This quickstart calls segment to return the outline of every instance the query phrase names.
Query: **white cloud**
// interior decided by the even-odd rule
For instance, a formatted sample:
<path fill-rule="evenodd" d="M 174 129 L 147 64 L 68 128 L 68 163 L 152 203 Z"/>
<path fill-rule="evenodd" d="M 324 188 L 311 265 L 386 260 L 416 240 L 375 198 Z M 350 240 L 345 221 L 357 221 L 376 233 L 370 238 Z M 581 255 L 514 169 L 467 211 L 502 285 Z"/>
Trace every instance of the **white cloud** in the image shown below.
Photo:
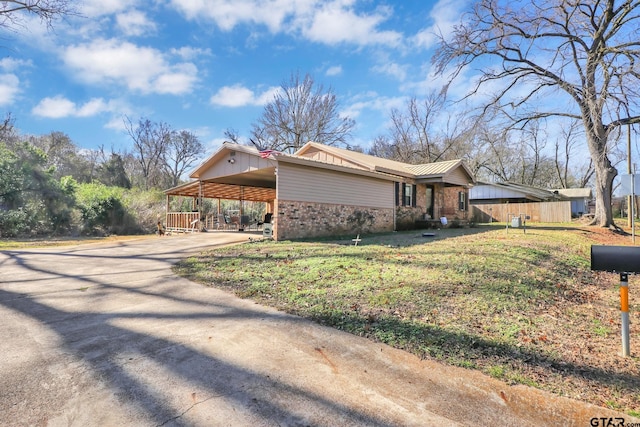
<path fill-rule="evenodd" d="M 372 71 L 382 74 L 388 75 L 393 77 L 400 81 L 404 81 L 407 76 L 407 67 L 400 65 L 396 63 L 387 63 L 383 65 L 374 66 Z"/>
<path fill-rule="evenodd" d="M 287 16 L 294 15 L 299 8 L 306 8 L 306 4 L 311 3 L 318 0 L 218 0 L 213 8 L 209 2 L 202 0 L 172 0 L 171 4 L 189 19 L 206 19 L 213 20 L 219 28 L 225 31 L 230 31 L 236 26 L 243 23 L 265 25 L 273 33 L 283 31 L 284 23 Z"/>
<path fill-rule="evenodd" d="M 41 100 L 32 110 L 32 114 L 42 117 L 51 118 L 80 117 L 89 117 L 97 115 L 104 112 L 113 112 L 118 110 L 117 102 L 112 101 L 106 102 L 101 98 L 93 98 L 84 104 L 80 105 L 60 95 L 53 97 L 48 97 Z"/>
<path fill-rule="evenodd" d="M 276 87 L 272 87 L 261 93 L 257 94 L 250 89 L 238 84 L 239 85 L 227 86 L 223 87 L 215 94 L 210 99 L 211 104 L 228 107 L 257 106 L 264 105 L 271 101 L 280 88 Z"/>
<path fill-rule="evenodd" d="M 197 73 L 197 67 L 191 63 L 186 63 L 173 66 L 171 71 L 167 71 L 159 75 L 156 79 L 154 83 L 156 93 L 178 95 L 191 92 L 191 90 L 195 82 Z"/>
<path fill-rule="evenodd" d="M 391 8 L 379 7 L 371 13 L 356 12 L 354 6 L 355 0 L 218 0 L 214 8 L 205 0 L 172 0 L 170 4 L 188 19 L 197 20 L 212 20 L 222 31 L 232 31 L 237 25 L 264 26 L 272 33 L 283 33 L 298 32 L 308 39 L 320 43 L 332 45 L 343 43 L 355 44 L 360 46 L 378 44 L 397 46 L 401 41 L 402 35 L 395 31 L 382 31 L 378 27 L 391 16 Z"/>
<path fill-rule="evenodd" d="M 61 96 L 57 96 L 53 98 L 48 97 L 41 100 L 39 104 L 32 109 L 32 114 L 42 117 L 53 118 L 61 118 L 75 115 L 76 107 L 75 103 Z"/>
<path fill-rule="evenodd" d="M 16 71 L 22 68 L 29 67 L 33 66 L 32 60 L 22 60 L 9 57 L 4 58 L 0 59 L 0 68 L 5 71 L 10 72 Z"/>
<path fill-rule="evenodd" d="M 351 8 L 351 2 L 345 1 L 332 1 L 315 11 L 308 25 L 302 26 L 302 34 L 310 40 L 331 45 L 343 43 L 352 43 L 358 45 L 367 45 L 380 44 L 392 46 L 396 46 L 400 44 L 403 35 L 395 31 L 380 31 L 377 27 L 390 16 L 390 9 L 380 9 L 376 12 L 368 15 L 358 14 Z"/>
<path fill-rule="evenodd" d="M 439 35 L 446 37 L 451 33 L 455 25 L 460 23 L 462 13 L 468 4 L 468 0 L 439 0 L 430 11 L 429 18 L 433 21 L 432 25 L 423 29 L 415 35 L 412 39 L 414 45 L 427 49 L 433 48 L 439 41 Z"/>
<path fill-rule="evenodd" d="M 177 56 L 186 61 L 191 61 L 203 56 L 211 56 L 212 54 L 211 49 L 207 48 L 208 49 L 195 48 L 186 46 L 179 48 L 174 48 L 170 49 L 170 53 Z"/>
<path fill-rule="evenodd" d="M 95 84 L 123 85 L 130 90 L 145 94 L 156 93 L 184 94 L 190 92 L 197 80 L 197 67 L 193 64 L 188 62 L 175 64 L 168 63 L 162 52 L 150 47 L 141 47 L 128 42 L 124 42 L 112 39 L 108 40 L 99 39 L 87 44 L 81 44 L 68 47 L 62 56 L 66 65 L 77 73 L 77 77 L 84 82 Z"/>
<path fill-rule="evenodd" d="M 140 36 L 156 32 L 156 25 L 153 21 L 149 20 L 143 12 L 135 10 L 131 10 L 124 13 L 121 13 L 116 16 L 116 23 L 118 28 L 127 36 Z"/>
<path fill-rule="evenodd" d="M 351 102 L 345 109 L 342 114 L 351 118 L 357 118 L 363 110 L 371 110 L 381 112 L 386 114 L 393 108 L 401 108 L 406 102 L 406 97 L 391 97 L 381 96 L 374 92 L 369 92 L 360 95 L 351 100 Z"/>
<path fill-rule="evenodd" d="M 333 66 L 328 68 L 325 74 L 328 76 L 334 76 L 342 74 L 343 70 L 341 66 Z"/>
<path fill-rule="evenodd" d="M 4 106 L 12 104 L 15 100 L 20 91 L 19 86 L 19 80 L 17 76 L 13 74 L 0 74 L 0 106 Z"/>
<path fill-rule="evenodd" d="M 130 0 L 83 0 L 81 10 L 82 15 L 89 17 L 98 17 L 122 12 L 133 6 L 134 1 Z"/>

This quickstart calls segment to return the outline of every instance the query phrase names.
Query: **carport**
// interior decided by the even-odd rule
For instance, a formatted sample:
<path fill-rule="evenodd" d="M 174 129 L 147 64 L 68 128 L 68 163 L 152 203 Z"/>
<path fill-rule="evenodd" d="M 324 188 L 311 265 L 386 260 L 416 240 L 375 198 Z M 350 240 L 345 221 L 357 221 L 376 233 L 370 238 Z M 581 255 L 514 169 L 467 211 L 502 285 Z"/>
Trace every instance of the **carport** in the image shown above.
<path fill-rule="evenodd" d="M 191 182 L 166 190 L 166 216 L 165 223 L 168 230 L 183 231 L 199 231 L 205 229 L 218 229 L 218 216 L 214 214 L 205 215 L 201 210 L 203 199 L 218 199 L 218 213 L 221 213 L 220 200 L 236 200 L 240 202 L 240 217 L 244 214 L 243 210 L 243 201 L 262 202 L 266 203 L 266 212 L 273 213 L 276 196 L 276 161 L 268 155 L 262 154 L 254 148 L 234 144 L 224 143 L 221 149 L 215 153 L 200 165 L 190 174 Z M 188 197 L 192 198 L 192 212 L 169 212 L 171 197 L 177 196 Z"/>

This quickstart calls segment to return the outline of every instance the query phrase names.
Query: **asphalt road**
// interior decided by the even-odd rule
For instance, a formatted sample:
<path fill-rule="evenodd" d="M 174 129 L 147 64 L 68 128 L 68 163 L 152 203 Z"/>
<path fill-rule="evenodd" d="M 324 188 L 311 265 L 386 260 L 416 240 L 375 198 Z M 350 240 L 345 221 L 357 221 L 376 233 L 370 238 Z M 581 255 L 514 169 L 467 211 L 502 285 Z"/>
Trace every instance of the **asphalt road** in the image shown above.
<path fill-rule="evenodd" d="M 479 373 L 419 359 L 407 353 L 264 307 L 213 288 L 206 288 L 171 274 L 171 264 L 192 252 L 249 239 L 249 234 L 217 232 L 88 245 L 0 252 L 0 426 L 325 426 L 538 425 L 589 426 L 592 417 L 619 417 L 623 415 L 521 386 L 510 386 Z"/>

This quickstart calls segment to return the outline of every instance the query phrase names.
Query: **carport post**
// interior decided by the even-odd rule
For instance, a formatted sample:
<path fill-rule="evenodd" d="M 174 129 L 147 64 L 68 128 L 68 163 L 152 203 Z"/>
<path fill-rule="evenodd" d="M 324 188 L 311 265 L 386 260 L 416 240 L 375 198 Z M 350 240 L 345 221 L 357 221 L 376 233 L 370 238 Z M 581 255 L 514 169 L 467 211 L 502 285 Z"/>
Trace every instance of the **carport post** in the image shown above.
<path fill-rule="evenodd" d="M 629 306 L 628 283 L 628 273 L 620 273 L 620 294 L 621 312 L 622 356 L 630 356 L 630 343 L 629 320 Z"/>

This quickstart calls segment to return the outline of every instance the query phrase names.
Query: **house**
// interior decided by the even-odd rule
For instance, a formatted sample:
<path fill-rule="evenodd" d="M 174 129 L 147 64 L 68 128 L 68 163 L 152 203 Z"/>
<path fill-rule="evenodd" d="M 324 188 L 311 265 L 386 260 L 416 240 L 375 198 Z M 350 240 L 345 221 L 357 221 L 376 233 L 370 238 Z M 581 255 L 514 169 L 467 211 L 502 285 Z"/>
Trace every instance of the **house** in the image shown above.
<path fill-rule="evenodd" d="M 524 216 L 535 222 L 569 222 L 571 218 L 587 213 L 588 201 L 591 197 L 591 190 L 587 188 L 563 189 L 554 189 L 548 190 L 526 185 L 508 182 L 500 183 L 481 183 L 470 189 L 470 202 L 472 206 L 472 216 L 477 222 L 506 221 L 513 216 Z"/>
<path fill-rule="evenodd" d="M 568 189 L 558 189 L 550 190 L 566 199 L 571 201 L 571 212 L 572 216 L 577 217 L 589 213 L 589 202 L 592 198 L 592 192 L 591 188 L 570 188 Z"/>
<path fill-rule="evenodd" d="M 165 191 L 167 196 L 189 196 L 194 198 L 194 209 L 198 206 L 197 200 L 203 198 L 243 200 L 265 202 L 268 212 L 272 213 L 273 237 L 277 240 L 308 237 L 373 233 L 416 228 L 416 221 L 445 217 L 450 221 L 468 221 L 468 191 L 474 180 L 469 170 L 461 160 L 412 165 L 312 142 L 306 144 L 293 155 L 268 150 L 262 152 L 252 147 L 226 142 L 190 174 L 191 182 Z M 167 212 L 167 218 L 177 214 Z"/>
<path fill-rule="evenodd" d="M 506 203 L 518 203 L 545 202 L 557 200 L 563 200 L 563 198 L 557 191 L 541 189 L 536 187 L 520 184 L 508 182 L 500 183 L 479 183 L 470 189 L 470 203 L 475 204 Z"/>

